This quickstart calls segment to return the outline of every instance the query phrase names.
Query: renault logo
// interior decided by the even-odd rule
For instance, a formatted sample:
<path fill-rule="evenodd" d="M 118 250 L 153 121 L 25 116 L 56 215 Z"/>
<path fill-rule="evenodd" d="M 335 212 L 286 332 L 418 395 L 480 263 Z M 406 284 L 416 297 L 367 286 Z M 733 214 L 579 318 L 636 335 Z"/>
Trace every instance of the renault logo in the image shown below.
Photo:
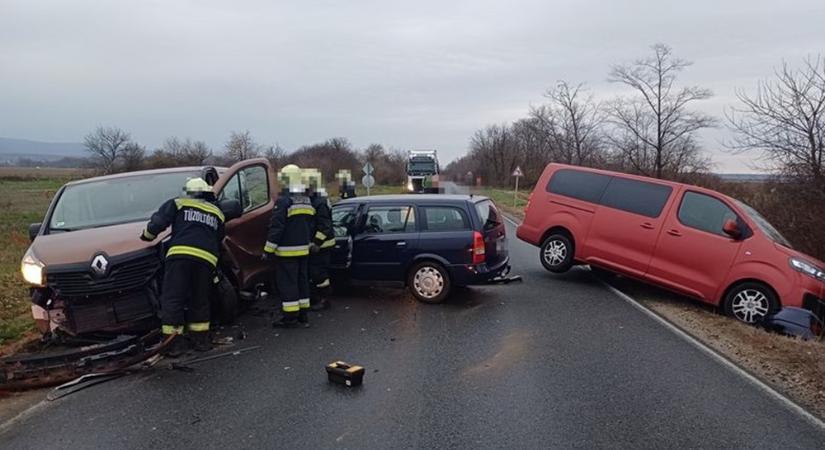
<path fill-rule="evenodd" d="M 92 271 L 98 276 L 102 276 L 106 274 L 108 268 L 109 262 L 104 255 L 96 255 L 92 261 L 91 266 Z"/>

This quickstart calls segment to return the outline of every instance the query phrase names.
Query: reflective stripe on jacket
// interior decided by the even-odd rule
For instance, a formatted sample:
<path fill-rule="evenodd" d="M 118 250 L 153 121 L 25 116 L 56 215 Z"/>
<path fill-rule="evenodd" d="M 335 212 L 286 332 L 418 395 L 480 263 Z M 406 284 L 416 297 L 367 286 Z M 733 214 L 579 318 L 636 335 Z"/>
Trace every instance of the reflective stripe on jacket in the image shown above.
<path fill-rule="evenodd" d="M 273 209 L 266 243 L 263 251 L 281 257 L 296 257 L 307 256 L 312 238 L 312 219 L 315 214 L 315 210 L 307 196 L 298 194 L 290 194 L 284 193 L 277 200 Z"/>
<path fill-rule="evenodd" d="M 225 232 L 224 223 L 224 216 L 220 209 L 212 203 L 203 199 L 193 198 L 176 198 L 167 201 L 152 215 L 143 233 L 146 238 L 153 239 L 171 225 L 172 230 L 167 257 L 189 257 L 205 261 L 216 267 L 220 251 L 220 246 Z"/>

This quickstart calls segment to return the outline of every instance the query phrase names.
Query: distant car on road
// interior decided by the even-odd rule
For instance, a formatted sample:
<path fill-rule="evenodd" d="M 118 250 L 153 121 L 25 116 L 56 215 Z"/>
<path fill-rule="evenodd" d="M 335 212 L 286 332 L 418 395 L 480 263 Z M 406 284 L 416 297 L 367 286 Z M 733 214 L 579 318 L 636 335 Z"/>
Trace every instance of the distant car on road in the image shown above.
<path fill-rule="evenodd" d="M 332 212 L 337 244 L 333 254 L 333 271 L 336 281 L 357 284 L 407 286 L 418 300 L 428 303 L 439 303 L 445 300 L 453 287 L 491 283 L 509 270 L 509 259 L 503 218 L 493 202 L 486 197 L 463 195 L 432 195 L 361 196 L 334 204 Z"/>
<path fill-rule="evenodd" d="M 641 280 L 721 307 L 725 313 L 747 323 L 757 323 L 783 306 L 804 307 L 823 317 L 822 301 L 825 296 L 825 264 L 793 249 L 787 240 L 759 213 L 742 202 L 717 192 L 689 185 L 607 171 L 551 163 L 545 169 L 530 198 L 523 223 L 516 231 L 520 239 L 540 247 L 540 262 L 551 272 L 565 272 L 575 264 L 586 264 Z"/>

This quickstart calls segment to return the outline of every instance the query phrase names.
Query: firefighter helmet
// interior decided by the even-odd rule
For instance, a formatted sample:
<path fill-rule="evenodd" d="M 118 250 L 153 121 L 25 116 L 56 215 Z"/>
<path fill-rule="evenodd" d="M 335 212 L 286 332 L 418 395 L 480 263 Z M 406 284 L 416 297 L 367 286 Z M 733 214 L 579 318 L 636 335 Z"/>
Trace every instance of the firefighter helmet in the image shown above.
<path fill-rule="evenodd" d="M 194 194 L 207 193 L 212 192 L 212 187 L 208 185 L 206 181 L 199 177 L 188 179 L 184 187 L 185 192 L 190 195 Z"/>
<path fill-rule="evenodd" d="M 278 178 L 282 185 L 288 187 L 288 190 L 293 193 L 300 193 L 304 192 L 305 188 L 303 181 L 303 172 L 297 165 L 289 164 L 281 169 L 278 174 Z"/>

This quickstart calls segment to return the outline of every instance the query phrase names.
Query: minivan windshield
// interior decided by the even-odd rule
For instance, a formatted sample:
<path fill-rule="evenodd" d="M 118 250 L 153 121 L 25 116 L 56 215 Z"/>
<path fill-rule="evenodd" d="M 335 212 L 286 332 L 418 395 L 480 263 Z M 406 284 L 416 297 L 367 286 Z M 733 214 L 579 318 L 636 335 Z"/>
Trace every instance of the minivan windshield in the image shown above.
<path fill-rule="evenodd" d="M 183 186 L 188 178 L 200 176 L 198 172 L 183 171 L 179 172 L 127 176 L 98 181 L 93 181 L 67 186 L 58 200 L 49 222 L 50 231 L 69 231 L 146 220 L 155 212 L 164 201 L 181 195 Z"/>
<path fill-rule="evenodd" d="M 762 232 L 772 240 L 788 248 L 792 248 L 792 246 L 788 240 L 756 210 L 743 202 L 734 199 L 737 204 L 752 218 Z"/>

